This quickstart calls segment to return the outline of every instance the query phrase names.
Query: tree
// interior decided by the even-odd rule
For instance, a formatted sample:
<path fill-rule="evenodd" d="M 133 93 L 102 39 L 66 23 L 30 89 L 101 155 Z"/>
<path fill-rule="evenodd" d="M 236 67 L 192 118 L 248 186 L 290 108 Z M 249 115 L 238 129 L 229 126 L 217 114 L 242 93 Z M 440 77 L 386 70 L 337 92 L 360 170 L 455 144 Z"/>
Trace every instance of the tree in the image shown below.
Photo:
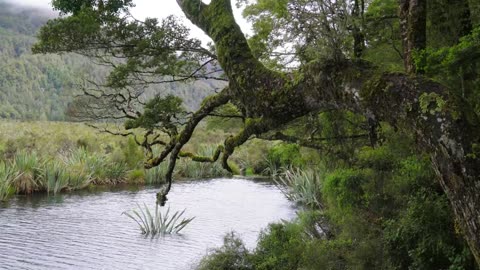
<path fill-rule="evenodd" d="M 262 40 L 267 35 L 254 37 L 250 45 L 234 19 L 230 0 L 212 0 L 209 5 L 197 0 L 176 0 L 189 20 L 207 34 L 214 41 L 215 49 L 203 48 L 198 40 L 188 38 L 188 30 L 171 17 L 160 22 L 151 18 L 141 23 L 128 15 L 128 9 L 132 4 L 131 0 L 82 0 L 78 1 L 56 0 L 52 4 L 64 15 L 47 23 L 40 32 L 40 41 L 33 50 L 43 53 L 76 52 L 98 59 L 114 68 L 104 85 L 114 92 L 102 92 L 101 96 L 111 97 L 130 87 L 144 83 L 158 83 L 162 80 L 174 81 L 207 78 L 212 74 L 204 63 L 218 63 L 223 71 L 223 75 L 215 74 L 215 79 L 225 79 L 229 82 L 219 93 L 204 100 L 200 109 L 172 125 L 171 119 L 155 118 L 156 114 L 168 115 L 175 106 L 157 107 L 154 102 L 169 103 L 164 97 L 155 100 L 148 106 L 155 111 L 123 111 L 125 117 L 130 118 L 128 127 L 148 127 L 153 123 L 169 130 L 167 141 L 161 141 L 157 135 L 148 139 L 152 133 L 148 130 L 143 143 L 147 149 L 153 144 L 165 145 L 162 152 L 155 156 L 151 151 L 145 165 L 148 169 L 168 159 L 169 163 L 167 175 L 169 185 L 157 197 L 164 203 L 172 182 L 172 174 L 178 157 L 188 157 L 201 162 L 210 162 L 220 158 L 225 169 L 232 171 L 227 161 L 235 149 L 253 137 L 273 138 L 296 141 L 306 146 L 322 138 L 296 138 L 283 133 L 281 129 L 299 118 L 332 110 L 350 112 L 363 116 L 368 126 L 371 140 L 374 144 L 379 121 L 388 123 L 395 128 L 409 130 L 417 135 L 417 147 L 430 153 L 433 167 L 476 259 L 480 265 L 480 196 L 479 119 L 469 103 L 460 96 L 451 94 L 448 88 L 419 74 L 414 54 L 426 47 L 426 0 L 400 0 L 400 26 L 403 38 L 406 73 L 384 70 L 361 58 L 364 42 L 363 2 L 354 2 L 353 9 L 349 1 L 323 1 L 291 0 L 275 1 L 261 0 L 258 4 L 274 5 L 287 26 L 311 27 L 310 35 L 299 35 L 292 42 L 292 64 L 286 68 L 278 68 L 278 61 L 268 64 L 270 58 L 261 52 L 275 53 Z M 226 138 L 213 157 L 201 157 L 182 151 L 183 146 L 188 142 L 199 122 L 218 108 L 228 103 L 234 104 L 245 119 L 243 128 L 236 135 Z M 478 59 L 478 44 L 473 43 L 467 52 Z M 298 10 L 297 17 L 288 16 L 292 13 L 288 7 L 308 7 Z M 309 17 L 315 20 L 315 12 L 323 15 L 316 24 L 309 24 Z M 478 41 L 479 34 L 475 32 L 471 38 Z M 322 49 L 330 49 L 329 53 L 321 53 Z"/>

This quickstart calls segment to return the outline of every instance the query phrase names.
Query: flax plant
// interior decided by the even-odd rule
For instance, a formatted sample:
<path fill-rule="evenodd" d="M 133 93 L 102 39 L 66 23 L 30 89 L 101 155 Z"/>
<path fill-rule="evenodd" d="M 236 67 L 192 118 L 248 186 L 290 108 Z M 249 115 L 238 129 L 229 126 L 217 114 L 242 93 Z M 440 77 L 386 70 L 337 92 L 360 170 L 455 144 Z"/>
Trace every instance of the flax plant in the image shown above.
<path fill-rule="evenodd" d="M 167 208 L 166 212 L 162 214 L 161 208 L 156 203 L 155 209 L 153 212 L 144 204 L 143 208 L 137 203 L 138 209 L 136 210 L 131 210 L 131 212 L 123 212 L 125 215 L 133 220 L 138 224 L 142 234 L 151 236 L 168 234 L 177 234 L 189 224 L 194 218 L 181 218 L 185 212 L 185 208 L 183 211 L 176 211 L 170 216 L 170 208 Z"/>

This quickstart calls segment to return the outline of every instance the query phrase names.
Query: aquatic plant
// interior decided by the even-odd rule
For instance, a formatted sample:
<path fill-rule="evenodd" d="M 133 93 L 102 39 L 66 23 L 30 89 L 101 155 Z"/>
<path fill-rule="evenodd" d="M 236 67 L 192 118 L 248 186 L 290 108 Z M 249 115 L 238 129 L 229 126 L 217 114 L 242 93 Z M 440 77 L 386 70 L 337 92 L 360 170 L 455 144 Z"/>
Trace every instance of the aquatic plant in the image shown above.
<path fill-rule="evenodd" d="M 182 218 L 185 211 L 185 209 L 182 211 L 176 211 L 170 216 L 170 210 L 169 206 L 164 214 L 161 209 L 156 203 L 155 209 L 152 215 L 152 211 L 144 204 L 143 208 L 137 203 L 138 209 L 136 210 L 131 210 L 131 213 L 127 212 L 121 213 L 134 220 L 138 224 L 142 234 L 151 236 L 167 234 L 177 234 L 189 224 L 194 218 Z"/>

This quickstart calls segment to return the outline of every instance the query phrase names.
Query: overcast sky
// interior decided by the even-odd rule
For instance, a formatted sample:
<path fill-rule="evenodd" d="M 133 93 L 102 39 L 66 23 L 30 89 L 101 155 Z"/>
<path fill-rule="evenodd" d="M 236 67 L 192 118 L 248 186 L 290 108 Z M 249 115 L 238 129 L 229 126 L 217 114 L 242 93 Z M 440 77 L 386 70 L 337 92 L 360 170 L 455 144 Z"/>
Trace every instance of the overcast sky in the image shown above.
<path fill-rule="evenodd" d="M 138 19 L 143 19 L 147 17 L 163 18 L 173 14 L 178 16 L 184 19 L 186 24 L 192 29 L 192 35 L 200 39 L 204 42 L 210 40 L 203 33 L 201 30 L 193 26 L 185 17 L 176 2 L 176 0 L 133 0 L 136 6 L 132 11 L 132 14 Z M 47 9 L 51 9 L 51 0 L 6 0 L 9 2 L 25 6 L 33 6 Z M 234 3 L 235 12 L 235 16 L 243 31 L 247 33 L 251 33 L 249 24 L 242 18 L 240 10 L 236 9 Z M 201 0 L 207 4 L 211 1 L 209 0 Z"/>

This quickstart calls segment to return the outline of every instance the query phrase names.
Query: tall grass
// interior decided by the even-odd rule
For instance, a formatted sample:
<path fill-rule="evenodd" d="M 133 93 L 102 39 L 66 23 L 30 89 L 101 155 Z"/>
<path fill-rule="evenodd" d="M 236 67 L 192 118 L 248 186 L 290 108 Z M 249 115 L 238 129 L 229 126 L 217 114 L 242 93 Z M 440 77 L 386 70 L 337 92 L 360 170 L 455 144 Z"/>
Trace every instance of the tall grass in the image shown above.
<path fill-rule="evenodd" d="M 177 234 L 187 226 L 194 218 L 184 218 L 180 220 L 184 214 L 185 210 L 181 211 L 176 211 L 170 216 L 170 208 L 167 208 L 166 212 L 162 214 L 161 208 L 156 203 L 155 209 L 152 213 L 145 203 L 143 208 L 137 204 L 139 210 L 131 210 L 131 213 L 127 212 L 122 213 L 133 220 L 138 224 L 142 234 L 154 236 L 156 235 L 169 234 Z"/>
<path fill-rule="evenodd" d="M 10 195 L 12 195 L 15 191 L 14 186 L 13 188 L 11 184 L 19 175 L 13 169 L 5 164 L 5 163 L 1 162 L 0 165 L 0 201 L 6 201 Z"/>
<path fill-rule="evenodd" d="M 35 152 L 28 153 L 24 151 L 17 153 L 13 160 L 12 166 L 14 170 L 18 172 L 19 176 L 12 180 L 11 184 L 15 189 L 18 194 L 19 193 L 30 194 L 42 188 L 41 171 L 41 167 L 44 165 Z"/>
<path fill-rule="evenodd" d="M 321 208 L 321 174 L 319 171 L 311 169 L 300 169 L 292 167 L 285 169 L 274 178 L 274 180 L 284 195 L 290 200 L 297 203 L 308 206 L 317 208 Z"/>
<path fill-rule="evenodd" d="M 160 164 L 160 165 L 150 169 L 146 170 L 145 171 L 145 183 L 149 185 L 154 185 L 161 184 L 165 182 L 165 175 L 167 171 L 168 167 L 168 163 L 165 162 Z"/>
<path fill-rule="evenodd" d="M 49 194 L 51 193 L 56 194 L 69 187 L 69 179 L 68 174 L 64 165 L 57 161 L 52 161 L 47 164 L 43 172 L 43 181 L 46 189 Z"/>
<path fill-rule="evenodd" d="M 179 163 L 178 170 L 178 174 L 180 177 L 196 179 L 218 177 L 229 175 L 227 171 L 223 169 L 219 161 L 213 162 L 195 162 L 188 159 L 182 159 Z M 213 156 L 217 148 L 217 145 L 208 145 L 202 144 L 196 152 L 196 154 L 200 156 L 211 157 Z"/>

